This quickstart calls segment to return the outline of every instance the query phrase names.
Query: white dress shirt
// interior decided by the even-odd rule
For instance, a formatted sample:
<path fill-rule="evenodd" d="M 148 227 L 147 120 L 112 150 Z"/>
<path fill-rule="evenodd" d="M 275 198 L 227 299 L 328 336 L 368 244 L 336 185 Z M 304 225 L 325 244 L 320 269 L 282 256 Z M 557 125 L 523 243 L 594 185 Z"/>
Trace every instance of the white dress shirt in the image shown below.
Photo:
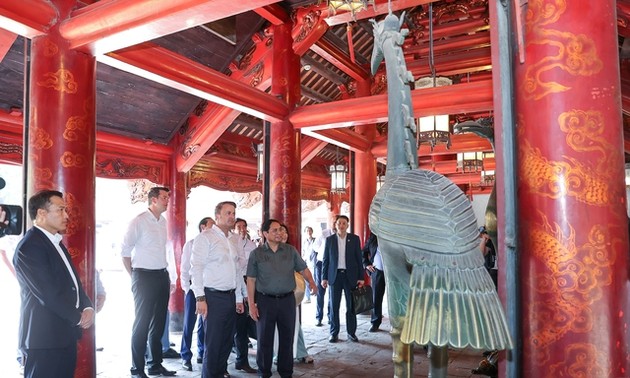
<path fill-rule="evenodd" d="M 337 233 L 338 251 L 338 262 L 337 269 L 346 269 L 346 246 L 347 234 L 342 238 Z"/>
<path fill-rule="evenodd" d="M 238 259 L 239 273 L 243 278 L 246 274 L 249 257 L 252 251 L 257 247 L 255 243 L 249 239 L 240 237 L 238 234 L 236 239 Z M 242 294 L 243 298 L 247 298 L 247 290 L 246 285 L 244 280 L 243 282 L 242 288 Z"/>
<path fill-rule="evenodd" d="M 65 265 L 67 269 L 69 274 L 74 282 L 76 295 L 76 302 L 75 306 L 78 310 L 80 302 L 78 282 L 69 262 L 65 254 L 61 248 L 60 243 L 62 240 L 62 235 L 58 233 L 52 234 L 46 230 L 41 227 L 34 225 L 45 234 L 53 244 Z"/>
<path fill-rule="evenodd" d="M 121 257 L 131 257 L 131 267 L 136 268 L 156 270 L 161 269 L 165 269 L 168 265 L 166 252 L 167 234 L 167 230 L 166 219 L 160 215 L 159 220 L 148 210 L 140 214 L 131 221 L 122 243 Z"/>
<path fill-rule="evenodd" d="M 230 232 L 227 236 L 217 225 L 213 225 L 213 227 L 205 230 L 194 239 L 191 258 L 191 267 L 190 271 L 192 283 L 191 287 L 196 297 L 205 296 L 204 287 L 222 291 L 235 290 L 237 303 L 243 300 L 242 290 L 243 282 L 243 277 L 238 265 L 239 261 L 238 257 L 237 236 Z"/>
<path fill-rule="evenodd" d="M 192 248 L 194 240 L 193 238 L 185 243 L 183 247 L 180 265 L 180 282 L 182 290 L 186 293 L 190 290 L 191 284 L 190 285 L 191 276 L 190 271 L 191 265 L 190 261 L 191 261 Z"/>

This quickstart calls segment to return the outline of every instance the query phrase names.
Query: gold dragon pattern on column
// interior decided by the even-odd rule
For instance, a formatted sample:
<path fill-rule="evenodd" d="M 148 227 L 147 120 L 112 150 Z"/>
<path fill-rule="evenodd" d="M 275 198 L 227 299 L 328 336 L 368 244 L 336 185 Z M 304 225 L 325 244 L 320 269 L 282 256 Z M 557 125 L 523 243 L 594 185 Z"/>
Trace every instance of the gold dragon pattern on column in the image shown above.
<path fill-rule="evenodd" d="M 614 320 L 601 317 L 615 317 L 614 310 L 607 313 L 601 308 L 612 305 L 609 298 L 618 285 L 619 275 L 616 264 L 626 263 L 619 255 L 624 252 L 622 235 L 625 231 L 625 219 L 604 218 L 606 209 L 617 209 L 624 194 L 615 167 L 623 161 L 623 152 L 610 137 L 614 121 L 608 117 L 607 108 L 596 108 L 608 96 L 612 102 L 616 88 L 584 84 L 579 80 L 594 80 L 594 76 L 603 74 L 604 60 L 601 44 L 588 34 L 577 34 L 556 28 L 567 28 L 568 2 L 563 0 L 535 0 L 528 3 L 526 26 L 531 57 L 522 77 L 521 98 L 526 106 L 519 110 L 519 179 L 526 204 L 532 208 L 525 209 L 522 227 L 527 241 L 524 283 L 529 294 L 523 302 L 525 328 L 529 330 L 524 336 L 526 359 L 535 366 L 546 366 L 541 376 L 555 377 L 570 376 L 599 377 L 616 376 L 612 369 L 624 370 L 614 363 L 615 356 L 609 355 L 610 349 L 601 346 L 615 343 L 601 328 L 617 324 Z M 532 109 L 544 108 L 543 115 L 532 115 Z M 540 137 L 533 130 L 545 130 L 547 137 Z M 620 215 L 611 210 L 609 216 L 616 218 Z M 590 89 L 589 93 L 580 92 L 586 87 Z M 577 213 L 592 216 L 587 219 Z M 551 96 L 576 96 L 571 98 Z M 575 98 L 587 98 L 581 102 Z"/>

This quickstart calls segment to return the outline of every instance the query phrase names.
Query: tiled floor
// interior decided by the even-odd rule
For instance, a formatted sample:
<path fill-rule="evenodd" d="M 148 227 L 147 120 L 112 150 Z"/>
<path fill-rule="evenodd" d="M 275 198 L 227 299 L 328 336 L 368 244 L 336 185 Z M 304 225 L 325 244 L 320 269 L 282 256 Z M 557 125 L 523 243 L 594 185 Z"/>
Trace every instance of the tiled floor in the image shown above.
<path fill-rule="evenodd" d="M 393 366 L 391 360 L 391 346 L 389 334 L 389 323 L 386 317 L 378 333 L 369 333 L 370 321 L 369 316 L 359 315 L 357 336 L 361 339 L 359 344 L 347 341 L 343 320 L 339 343 L 332 344 L 328 342 L 328 326 L 315 327 L 315 307 L 314 303 L 302 305 L 303 328 L 307 349 L 316 361 L 312 364 L 296 364 L 294 368 L 294 377 L 311 377 L 315 378 L 334 377 L 342 378 L 393 377 Z M 97 344 L 105 349 L 97 354 L 98 378 L 116 378 L 129 377 L 130 358 L 129 335 L 133 307 L 128 286 L 128 277 L 114 272 L 104 272 L 103 278 L 108 286 L 108 301 L 105 309 L 98 315 Z M 449 350 L 448 377 L 473 377 L 471 370 L 476 367 L 481 358 L 481 351 L 469 350 Z M 428 373 L 428 363 L 425 350 L 418 346 L 415 350 L 414 367 L 414 377 L 426 377 Z M 193 364 L 194 372 L 183 371 L 180 359 L 166 359 L 164 365 L 171 370 L 177 370 L 177 377 L 201 377 L 201 365 Z M 248 374 L 234 369 L 234 354 L 231 354 L 228 369 L 232 377 L 256 377 L 256 374 Z M 171 341 L 178 345 L 174 348 L 178 350 L 181 337 L 180 333 L 171 333 Z M 250 349 L 250 365 L 256 366 L 255 349 Z"/>
<path fill-rule="evenodd" d="M 342 315 L 342 330 L 339 342 L 334 344 L 328 342 L 328 326 L 316 327 L 314 318 L 315 308 L 313 304 L 302 304 L 303 329 L 307 348 L 315 360 L 314 364 L 296 364 L 294 368 L 294 377 L 323 378 L 327 377 L 350 378 L 393 377 L 393 365 L 391 361 L 391 348 L 388 317 L 384 319 L 380 332 L 374 333 L 366 332 L 370 326 L 369 316 L 359 315 L 357 336 L 361 339 L 359 344 L 346 341 L 344 316 Z M 121 271 L 104 271 L 101 276 L 107 289 L 107 300 L 103 310 L 96 316 L 96 347 L 103 347 L 103 351 L 97 352 L 97 373 L 99 378 L 128 378 L 131 360 L 130 345 L 130 334 L 133 315 L 133 302 L 131 297 L 129 276 Z M 0 299 L 6 308 L 1 324 L 0 334 L 4 335 L 5 342 L 0 344 L 0 364 L 5 368 L 0 376 L 11 378 L 20 378 L 16 357 L 15 346 L 19 298 L 15 294 L 17 290 L 14 280 L 8 280 Z M 481 359 L 481 351 L 467 350 L 449 350 L 448 377 L 473 377 L 470 370 L 476 367 Z M 418 346 L 415 350 L 414 367 L 414 377 L 428 377 L 428 363 L 425 350 Z M 167 359 L 164 364 L 168 369 L 177 370 L 177 377 L 201 377 L 201 365 L 194 364 L 194 372 L 183 371 L 180 359 Z M 256 377 L 256 374 L 247 374 L 234 369 L 234 354 L 230 358 L 229 373 L 234 377 Z M 177 343 L 175 349 L 179 351 L 181 334 L 171 332 L 171 342 Z M 256 366 L 255 349 L 250 349 L 250 365 Z"/>

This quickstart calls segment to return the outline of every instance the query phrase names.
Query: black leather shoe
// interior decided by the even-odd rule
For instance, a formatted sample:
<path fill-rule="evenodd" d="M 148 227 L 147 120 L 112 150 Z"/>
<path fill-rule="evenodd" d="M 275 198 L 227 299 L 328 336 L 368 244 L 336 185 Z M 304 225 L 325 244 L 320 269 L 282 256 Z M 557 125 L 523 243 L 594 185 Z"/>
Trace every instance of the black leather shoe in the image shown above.
<path fill-rule="evenodd" d="M 225 378 L 229 378 L 232 376 L 228 373 L 230 372 L 225 371 L 227 372 L 224 372 L 223 377 Z"/>
<path fill-rule="evenodd" d="M 180 354 L 175 351 L 174 349 L 170 348 L 165 352 L 163 352 L 162 357 L 165 358 L 169 359 L 172 358 L 180 358 Z"/>
<path fill-rule="evenodd" d="M 148 376 L 143 372 L 145 371 L 140 371 L 142 372 L 132 373 L 131 374 L 131 378 L 148 378 Z"/>
<path fill-rule="evenodd" d="M 247 373 L 257 373 L 257 369 L 255 369 L 248 365 L 235 365 L 235 369 L 243 371 Z"/>
<path fill-rule="evenodd" d="M 379 330 L 379 326 L 373 325 L 372 325 L 368 331 L 371 332 L 378 332 Z"/>
<path fill-rule="evenodd" d="M 359 340 L 356 335 L 352 334 L 349 334 L 347 338 L 353 342 L 359 342 Z"/>
<path fill-rule="evenodd" d="M 321 321 L 318 321 L 316 324 L 317 327 L 322 327 L 323 325 Z"/>
<path fill-rule="evenodd" d="M 329 338 L 329 342 L 334 343 L 336 343 L 338 341 L 338 337 L 333 335 L 332 334 Z"/>
<path fill-rule="evenodd" d="M 152 375 L 150 376 L 157 375 L 168 376 L 172 376 L 176 375 L 176 371 L 172 371 L 168 370 L 165 368 L 160 364 L 158 364 L 148 369 L 148 375 Z"/>
<path fill-rule="evenodd" d="M 203 363 L 203 359 L 202 357 L 198 357 L 196 360 L 198 364 L 202 364 Z"/>
<path fill-rule="evenodd" d="M 182 366 L 185 370 L 189 371 L 193 371 L 192 364 L 190 360 L 183 360 L 182 362 Z"/>

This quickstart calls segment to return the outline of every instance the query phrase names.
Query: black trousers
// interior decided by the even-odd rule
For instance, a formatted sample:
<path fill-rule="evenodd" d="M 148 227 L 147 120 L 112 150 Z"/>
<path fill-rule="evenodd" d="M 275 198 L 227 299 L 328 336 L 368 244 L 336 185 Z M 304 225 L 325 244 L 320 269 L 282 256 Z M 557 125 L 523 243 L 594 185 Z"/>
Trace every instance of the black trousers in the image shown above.
<path fill-rule="evenodd" d="M 318 290 L 316 295 L 317 299 L 316 308 L 316 318 L 320 323 L 323 319 L 324 315 L 324 301 L 326 292 L 326 288 L 321 287 L 322 275 L 322 269 L 323 261 L 317 261 L 314 268 L 314 280 L 317 286 Z M 330 323 L 330 310 L 328 310 L 328 319 Z"/>
<path fill-rule="evenodd" d="M 346 308 L 346 327 L 348 335 L 355 335 L 357 327 L 356 315 L 353 309 L 351 291 L 357 286 L 355 281 L 352 285 L 349 281 L 345 271 L 338 271 L 335 279 L 335 283 L 330 286 L 329 297 L 330 295 L 330 306 L 329 308 L 331 321 L 330 324 L 330 335 L 334 336 L 338 336 L 340 328 L 340 307 L 342 291 L 345 298 Z"/>
<path fill-rule="evenodd" d="M 205 347 L 203 360 L 202 373 L 202 378 L 223 378 L 223 374 L 227 371 L 227 363 L 233 343 L 233 339 L 236 316 L 236 299 L 234 291 L 228 292 L 215 292 L 205 287 L 205 294 L 208 310 L 206 318 L 204 322 L 205 334 Z"/>
<path fill-rule="evenodd" d="M 382 321 L 382 308 L 383 300 L 385 292 L 385 281 L 384 272 L 375 268 L 374 272 L 370 273 L 373 289 L 373 303 L 374 305 L 371 317 L 371 324 L 377 327 L 379 327 Z"/>
<path fill-rule="evenodd" d="M 257 350 L 257 355 L 258 373 L 259 377 L 267 378 L 272 376 L 271 368 L 272 368 L 274 340 L 275 329 L 278 329 L 278 360 L 277 368 L 278 372 L 281 377 L 291 377 L 293 373 L 293 341 L 294 337 L 296 312 L 295 297 L 292 293 L 282 298 L 276 298 L 263 295 L 257 292 L 256 295 L 256 301 L 259 314 L 259 318 L 257 322 L 257 333 L 258 337 Z"/>
<path fill-rule="evenodd" d="M 152 271 L 133 269 L 131 276 L 132 290 L 135 307 L 135 317 L 132 328 L 132 366 L 131 370 L 132 374 L 144 371 L 147 342 L 149 346 L 151 359 L 148 363 L 151 367 L 162 363 L 162 351 L 161 338 L 164 332 L 170 289 L 170 281 L 167 269 Z"/>
<path fill-rule="evenodd" d="M 245 311 L 240 314 L 236 314 L 234 341 L 234 345 L 236 350 L 236 357 L 235 366 L 239 367 L 244 366 L 249 366 L 248 353 L 249 337 L 252 336 L 256 340 L 256 325 L 252 318 L 249 315 L 249 307 L 247 303 L 245 303 Z"/>
<path fill-rule="evenodd" d="M 52 377 L 59 378 L 73 378 L 76 366 L 77 358 L 77 345 L 74 343 L 66 348 L 36 349 L 27 349 L 24 354 L 25 361 L 24 374 L 24 378 L 48 378 Z"/>
<path fill-rule="evenodd" d="M 182 337 L 180 353 L 182 360 L 188 361 L 191 360 L 193 355 L 192 337 L 196 322 L 198 323 L 197 328 L 197 334 L 198 338 L 197 342 L 198 348 L 198 358 L 203 358 L 204 346 L 203 346 L 205 335 L 203 324 L 203 321 L 197 322 L 196 305 L 196 301 L 194 293 L 192 290 L 188 290 L 185 297 L 185 301 L 183 325 Z"/>

